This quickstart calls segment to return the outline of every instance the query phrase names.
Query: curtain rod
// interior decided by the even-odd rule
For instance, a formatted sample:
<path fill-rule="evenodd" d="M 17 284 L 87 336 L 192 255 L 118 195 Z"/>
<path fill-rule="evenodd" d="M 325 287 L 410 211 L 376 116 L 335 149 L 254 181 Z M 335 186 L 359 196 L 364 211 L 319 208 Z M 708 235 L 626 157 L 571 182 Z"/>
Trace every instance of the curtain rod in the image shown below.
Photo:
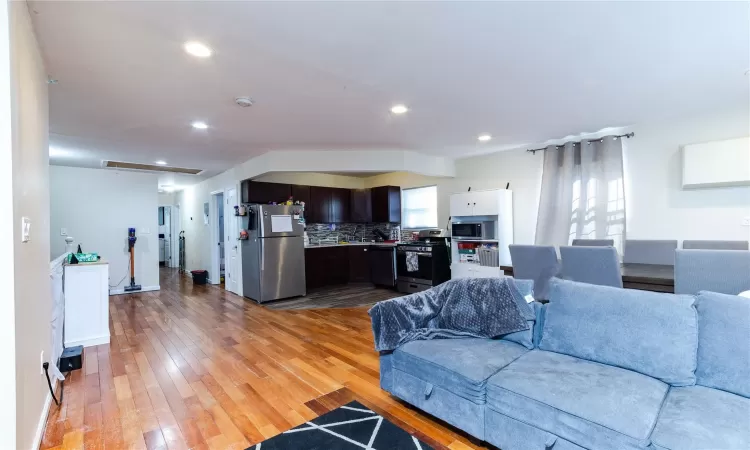
<path fill-rule="evenodd" d="M 634 137 L 634 131 L 626 134 L 612 136 L 615 138 L 613 139 L 622 138 L 630 138 Z M 546 148 L 529 149 L 525 151 L 534 154 L 538 151 L 542 151 L 546 150 Z M 586 140 L 587 142 L 596 141 L 603 142 L 603 138 L 609 136 L 605 136 L 597 139 Z M 564 146 L 565 144 L 557 145 L 554 148 L 558 149 Z M 571 143 L 574 145 L 582 142 L 583 141 L 576 141 Z"/>

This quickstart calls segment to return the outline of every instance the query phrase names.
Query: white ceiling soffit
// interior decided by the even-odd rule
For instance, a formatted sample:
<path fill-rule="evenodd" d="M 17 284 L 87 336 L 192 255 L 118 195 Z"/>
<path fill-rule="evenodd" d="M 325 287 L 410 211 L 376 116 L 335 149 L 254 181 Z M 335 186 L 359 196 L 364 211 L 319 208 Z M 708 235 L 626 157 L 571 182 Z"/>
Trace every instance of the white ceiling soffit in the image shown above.
<path fill-rule="evenodd" d="M 745 72 L 750 66 L 750 27 L 748 2 L 128 2 L 29 2 L 48 73 L 60 82 L 49 87 L 51 145 L 59 150 L 52 163 L 95 167 L 103 158 L 151 164 L 158 158 L 182 167 L 202 167 L 206 178 L 268 151 L 400 149 L 454 158 L 486 151 L 489 147 L 476 141 L 480 133 L 492 134 L 491 148 L 501 149 L 579 133 L 713 111 L 748 108 L 749 84 Z M 214 50 L 210 58 L 198 59 L 186 54 L 181 47 L 188 40 L 202 41 Z M 410 111 L 397 117 L 388 112 L 395 102 L 407 105 Z M 256 102 L 252 107 L 239 108 L 233 98 L 247 95 Z M 206 121 L 208 130 L 192 130 L 191 121 Z"/>

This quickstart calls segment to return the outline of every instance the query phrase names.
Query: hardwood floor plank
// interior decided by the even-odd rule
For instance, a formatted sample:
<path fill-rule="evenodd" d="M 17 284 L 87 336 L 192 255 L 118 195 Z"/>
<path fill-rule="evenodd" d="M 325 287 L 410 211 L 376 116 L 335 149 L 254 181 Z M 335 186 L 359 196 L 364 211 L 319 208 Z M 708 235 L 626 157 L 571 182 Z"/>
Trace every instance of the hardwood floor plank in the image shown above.
<path fill-rule="evenodd" d="M 379 359 L 374 349 L 367 307 L 327 309 L 276 309 L 251 302 L 214 286 L 197 286 L 171 269 L 161 269 L 161 291 L 110 297 L 111 343 L 84 349 L 84 368 L 66 377 L 64 404 L 50 408 L 40 449 L 131 449 L 207 450 L 244 449 L 356 399 L 437 449 L 467 450 L 489 448 L 471 441 L 466 434 L 394 398 L 379 388 Z M 398 294 L 362 286 L 349 286 L 314 293 L 318 300 L 340 305 L 349 301 L 372 303 Z M 289 304 L 307 308 L 309 300 Z"/>

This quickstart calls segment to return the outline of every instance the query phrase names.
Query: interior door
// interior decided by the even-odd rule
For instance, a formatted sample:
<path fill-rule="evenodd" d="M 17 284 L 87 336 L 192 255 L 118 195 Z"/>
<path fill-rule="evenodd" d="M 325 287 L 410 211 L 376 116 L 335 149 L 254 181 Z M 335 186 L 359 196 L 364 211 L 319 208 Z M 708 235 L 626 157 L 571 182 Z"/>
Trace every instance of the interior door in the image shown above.
<path fill-rule="evenodd" d="M 230 188 L 225 190 L 224 220 L 225 276 L 225 288 L 231 292 L 239 295 L 239 279 L 240 275 L 239 270 L 239 239 L 238 219 L 234 215 L 234 205 L 238 205 L 237 192 L 236 188 Z"/>

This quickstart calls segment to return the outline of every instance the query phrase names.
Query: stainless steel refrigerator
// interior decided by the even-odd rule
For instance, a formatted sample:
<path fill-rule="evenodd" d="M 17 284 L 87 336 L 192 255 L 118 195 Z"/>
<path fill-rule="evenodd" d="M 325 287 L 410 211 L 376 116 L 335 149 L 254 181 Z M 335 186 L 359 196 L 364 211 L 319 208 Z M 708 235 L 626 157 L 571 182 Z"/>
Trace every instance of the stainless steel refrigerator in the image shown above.
<path fill-rule="evenodd" d="M 243 292 L 245 296 L 260 303 L 290 297 L 306 295 L 304 240 L 304 226 L 302 222 L 302 207 L 298 205 L 251 205 L 248 210 L 248 239 L 242 242 Z"/>

